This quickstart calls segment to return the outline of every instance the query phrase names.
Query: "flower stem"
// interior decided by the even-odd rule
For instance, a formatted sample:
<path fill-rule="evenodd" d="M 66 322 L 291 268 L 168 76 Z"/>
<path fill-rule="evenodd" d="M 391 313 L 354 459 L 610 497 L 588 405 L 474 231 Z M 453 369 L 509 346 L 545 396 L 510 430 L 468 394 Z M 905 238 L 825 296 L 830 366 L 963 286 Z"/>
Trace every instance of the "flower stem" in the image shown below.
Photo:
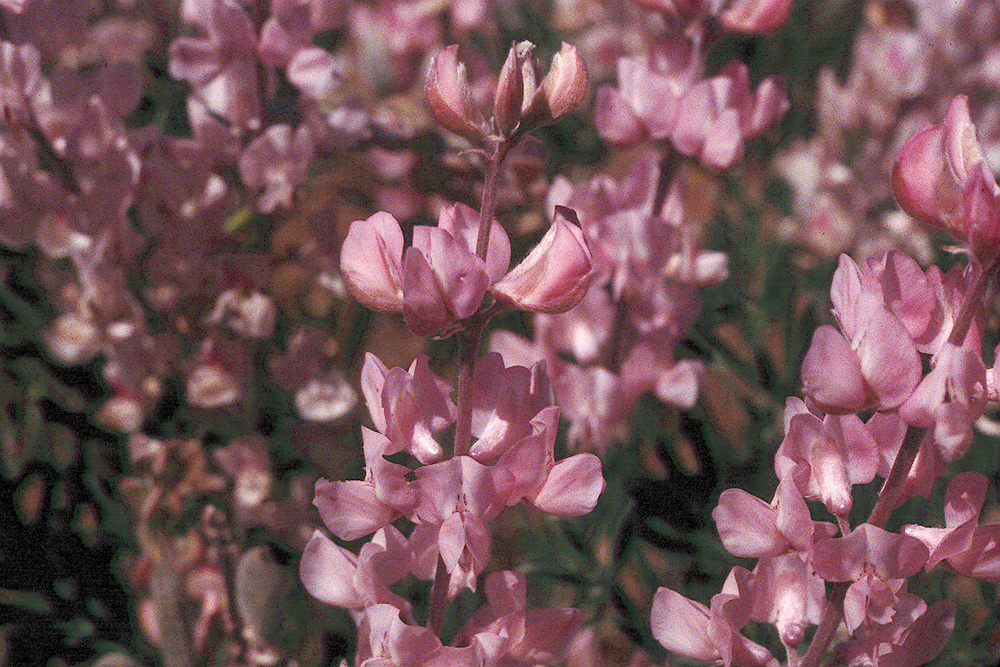
<path fill-rule="evenodd" d="M 491 228 L 494 215 L 500 170 L 503 162 L 512 147 L 511 143 L 505 139 L 500 139 L 495 145 L 492 151 L 488 156 L 485 167 L 485 178 L 484 187 L 480 210 L 480 222 L 476 248 L 476 255 L 482 259 L 486 259 Z"/>
<path fill-rule="evenodd" d="M 453 456 L 465 456 L 469 454 L 471 449 L 471 425 L 473 408 L 471 399 L 472 381 L 484 326 L 485 320 L 477 314 L 473 316 L 469 327 L 458 334 L 459 358 L 460 365 L 458 373 L 457 400 L 457 412 Z"/>

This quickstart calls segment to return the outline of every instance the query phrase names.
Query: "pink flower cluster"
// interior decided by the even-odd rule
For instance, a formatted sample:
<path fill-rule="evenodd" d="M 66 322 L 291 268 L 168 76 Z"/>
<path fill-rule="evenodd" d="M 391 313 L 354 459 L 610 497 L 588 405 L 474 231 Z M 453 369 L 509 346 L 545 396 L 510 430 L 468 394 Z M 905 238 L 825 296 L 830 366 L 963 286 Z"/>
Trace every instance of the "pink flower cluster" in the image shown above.
<path fill-rule="evenodd" d="M 526 609 L 526 578 L 516 572 L 495 572 L 486 579 L 487 605 L 477 611 L 447 647 L 440 640 L 445 606 L 463 589 L 475 590 L 492 557 L 489 523 L 508 507 L 522 502 L 556 516 L 580 516 L 593 510 L 605 485 L 600 458 L 586 452 L 555 461 L 555 445 L 560 418 L 543 364 L 507 367 L 498 353 L 476 358 L 484 325 L 504 308 L 561 313 L 579 303 L 592 278 L 592 256 L 574 211 L 556 206 L 554 224 L 520 263 L 508 271 L 512 250 L 505 230 L 492 216 L 496 172 L 521 134 L 568 113 L 580 103 L 587 75 L 574 48 L 564 45 L 547 76 L 535 87 L 530 44 L 513 45 L 497 85 L 493 118 L 486 122 L 473 105 L 456 46 L 440 52 L 431 66 L 426 86 L 430 110 L 444 127 L 481 146 L 486 157 L 487 180 L 483 214 L 461 203 L 441 208 L 437 226 L 414 225 L 409 248 L 398 220 L 383 211 L 351 224 L 341 250 L 341 272 L 348 289 L 362 303 L 382 312 L 401 313 L 414 334 L 457 335 L 460 350 L 458 388 L 453 402 L 451 385 L 432 371 L 427 357 L 418 357 L 408 369 L 389 368 L 369 353 L 362 368 L 362 389 L 375 430 L 362 427 L 366 471 L 364 480 L 317 482 L 315 503 L 328 530 L 347 542 L 375 533 L 356 556 L 317 530 L 303 552 L 300 571 L 306 589 L 322 601 L 352 610 L 359 627 L 358 665 L 446 665 L 553 664 L 562 661 L 580 624 L 580 612 L 573 609 Z M 425 628 L 416 625 L 411 604 L 389 588 L 410 575 L 433 583 Z M 453 446 L 445 448 L 436 437 L 454 424 Z M 402 518 L 415 526 L 406 536 L 392 524 Z"/>
<path fill-rule="evenodd" d="M 402 312 L 410 329 L 419 335 L 435 333 L 471 316 L 478 310 L 488 292 L 503 306 L 541 312 L 563 312 L 577 303 L 589 285 L 591 276 L 591 256 L 575 214 L 571 209 L 557 208 L 552 226 L 531 253 L 517 266 L 509 270 L 510 244 L 506 233 L 495 219 L 489 231 L 489 250 L 484 261 L 475 254 L 480 224 L 479 214 L 468 206 L 456 204 L 441 210 L 437 227 L 420 225 L 413 228 L 413 245 L 404 249 L 404 237 L 399 224 L 390 214 L 382 212 L 352 224 L 341 251 L 341 270 L 348 287 L 357 299 L 371 308 L 385 312 Z"/>
<path fill-rule="evenodd" d="M 551 514 L 576 517 L 591 512 L 604 486 L 600 460 L 592 454 L 578 454 L 556 462 L 553 454 L 560 410 L 553 405 L 544 368 L 505 367 L 496 354 L 483 357 L 476 365 L 471 398 L 473 434 L 476 438 L 469 454 L 447 458 L 433 436 L 453 423 L 458 407 L 450 400 L 450 386 L 430 371 L 426 357 L 418 358 L 409 369 L 387 369 L 372 354 L 367 357 L 362 379 L 371 418 L 378 430 L 363 429 L 366 469 L 364 481 L 317 482 L 315 503 L 327 527 L 339 538 L 350 541 L 377 532 L 356 557 L 317 531 L 304 551 L 301 568 L 303 584 L 319 600 L 357 611 L 360 632 L 388 613 L 412 620 L 410 605 L 387 588 L 409 574 L 423 580 L 435 580 L 439 558 L 448 575 L 447 598 L 452 599 L 463 587 L 476 591 L 477 579 L 490 562 L 491 542 L 488 525 L 501 511 L 522 501 Z M 516 661 L 529 644 L 518 645 L 517 633 L 504 634 L 504 642 L 487 641 L 477 634 L 511 611 L 484 622 L 481 617 L 495 613 L 488 608 L 478 612 L 468 627 L 482 626 L 455 639 L 464 648 L 445 648 L 443 655 L 469 654 L 465 664 L 482 664 L 487 648 L 492 661 L 504 655 Z M 530 621 L 541 625 L 521 630 L 539 639 L 548 635 L 544 625 L 553 624 L 563 630 L 580 623 L 575 610 L 540 610 L 529 614 Z M 492 574 L 486 585 L 491 600 L 497 586 L 524 586 L 523 576 L 510 572 Z M 404 451 L 423 464 L 414 470 L 385 458 Z M 383 652 L 405 651 L 406 632 L 392 643 L 381 642 Z M 416 526 L 406 538 L 391 523 L 404 517 Z M 571 632 L 561 636 L 563 644 L 573 637 Z M 552 648 L 554 657 L 566 650 Z M 519 612 L 524 615 L 523 591 Z M 517 621 L 509 617 L 501 625 Z"/>
<path fill-rule="evenodd" d="M 915 667 L 939 654 L 954 627 L 955 605 L 951 600 L 929 604 L 907 590 L 907 579 L 942 562 L 960 573 L 990 581 L 1000 580 L 993 527 L 978 525 L 988 480 L 979 473 L 956 474 L 947 487 L 944 528 L 908 525 L 899 534 L 882 529 L 890 512 L 914 495 L 928 497 L 948 465 L 968 452 L 974 423 L 983 413 L 987 399 L 996 395 L 994 372 L 982 360 L 982 293 L 998 267 L 993 245 L 984 240 L 995 225 L 989 204 L 960 205 L 964 173 L 966 199 L 983 198 L 982 177 L 970 175 L 984 165 L 963 98 L 955 99 L 944 124 L 921 129 L 901 151 L 897 169 L 897 196 L 905 209 L 955 231 L 973 259 L 968 267 L 944 273 L 934 266 L 926 270 L 897 250 L 861 265 L 842 255 L 830 292 L 839 329 L 825 324 L 816 330 L 801 371 L 805 400 L 789 398 L 784 413 L 785 435 L 773 462 L 779 485 L 770 503 L 737 488 L 723 492 L 713 516 L 724 546 L 734 555 L 759 559 L 753 571 L 736 567 L 708 608 L 666 588 L 658 591 L 652 612 L 654 633 L 668 650 L 727 665 L 778 665 L 769 651 L 739 633 L 748 620 L 775 625 L 790 665 L 817 665 L 842 620 L 849 636 L 834 648 L 838 660 L 847 665 L 888 664 Z M 867 522 L 851 526 L 854 486 L 870 483 L 878 476 L 884 480 L 878 502 Z M 819 502 L 837 523 L 813 520 L 808 502 Z M 808 625 L 820 625 L 805 654 L 799 652 Z"/>

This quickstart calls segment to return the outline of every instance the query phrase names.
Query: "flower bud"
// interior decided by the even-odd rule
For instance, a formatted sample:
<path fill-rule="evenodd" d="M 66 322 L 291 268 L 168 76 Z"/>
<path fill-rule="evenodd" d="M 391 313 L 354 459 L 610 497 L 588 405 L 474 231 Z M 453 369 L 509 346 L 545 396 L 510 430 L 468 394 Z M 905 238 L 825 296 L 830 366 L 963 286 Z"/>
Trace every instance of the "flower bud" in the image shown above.
<path fill-rule="evenodd" d="M 429 68 L 425 89 L 428 105 L 433 116 L 444 128 L 467 139 L 474 144 L 480 143 L 485 137 L 484 122 L 473 102 L 464 64 L 458 61 L 458 45 L 452 45 L 442 50 L 433 58 Z"/>
<path fill-rule="evenodd" d="M 494 99 L 494 116 L 498 128 L 503 135 L 509 136 L 519 123 L 524 97 L 524 77 L 522 73 L 522 67 L 523 59 L 519 54 L 520 45 L 515 43 L 511 46 L 506 60 L 499 74 Z"/>
<path fill-rule="evenodd" d="M 581 300 L 589 286 L 592 275 L 591 255 L 575 212 L 567 207 L 556 206 L 553 224 L 538 244 L 519 265 L 493 286 L 492 292 L 498 300 L 519 309 L 548 313 L 562 313 L 573 307 Z"/>
<path fill-rule="evenodd" d="M 532 97 L 523 114 L 524 122 L 530 121 L 533 127 L 558 121 L 572 112 L 581 104 L 586 93 L 588 82 L 588 74 L 585 64 L 576 48 L 564 42 L 560 50 L 554 57 L 549 71 Z"/>

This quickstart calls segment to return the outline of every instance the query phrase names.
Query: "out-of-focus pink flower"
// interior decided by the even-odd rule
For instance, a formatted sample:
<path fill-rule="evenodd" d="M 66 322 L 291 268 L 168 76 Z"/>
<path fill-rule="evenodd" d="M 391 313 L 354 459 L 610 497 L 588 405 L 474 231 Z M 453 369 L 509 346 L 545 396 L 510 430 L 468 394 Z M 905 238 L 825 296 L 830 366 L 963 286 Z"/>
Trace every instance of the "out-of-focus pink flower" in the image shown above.
<path fill-rule="evenodd" d="M 591 255 L 575 212 L 570 209 L 556 206 L 552 227 L 524 259 L 502 279 L 493 285 L 491 290 L 498 300 L 519 309 L 548 313 L 560 313 L 570 309 L 582 299 L 592 277 Z"/>
<path fill-rule="evenodd" d="M 180 37 L 172 43 L 170 49 L 170 73 L 173 77 L 187 81 L 199 90 L 201 98 L 213 112 L 220 114 L 239 126 L 254 130 L 260 127 L 261 104 L 257 73 L 256 47 L 257 39 L 252 23 L 243 8 L 233 0 L 211 0 L 195 17 L 206 34 L 202 37 Z"/>
<path fill-rule="evenodd" d="M 684 93 L 678 104 L 677 121 L 670 133 L 671 141 L 680 153 L 698 158 L 710 168 L 727 169 L 742 157 L 746 140 L 758 136 L 776 123 L 789 107 L 781 82 L 775 77 L 766 78 L 754 92 L 750 92 L 748 70 L 743 63 L 728 64 L 716 77 L 695 84 Z"/>
<path fill-rule="evenodd" d="M 597 90 L 594 112 L 595 123 L 603 139 L 609 143 L 631 145 L 645 138 L 662 139 L 668 137 L 677 120 L 678 103 L 681 95 L 700 77 L 703 65 L 696 51 L 686 37 L 679 35 L 671 38 L 655 41 L 650 48 L 650 54 L 645 61 L 632 58 L 620 58 L 617 63 L 618 87 L 602 86 Z"/>
<path fill-rule="evenodd" d="M 309 166 L 315 156 L 315 144 L 308 126 L 302 125 L 294 131 L 286 123 L 269 126 L 265 132 L 253 140 L 240 157 L 239 164 L 240 175 L 247 186 L 252 189 L 264 189 L 256 204 L 257 212 L 270 213 L 280 205 L 287 209 L 292 207 L 294 192 L 305 180 Z"/>
<path fill-rule="evenodd" d="M 787 21 L 791 10 L 792 0 L 736 0 L 720 13 L 719 18 L 726 29 L 732 32 L 751 34 L 768 34 L 778 31 Z"/>

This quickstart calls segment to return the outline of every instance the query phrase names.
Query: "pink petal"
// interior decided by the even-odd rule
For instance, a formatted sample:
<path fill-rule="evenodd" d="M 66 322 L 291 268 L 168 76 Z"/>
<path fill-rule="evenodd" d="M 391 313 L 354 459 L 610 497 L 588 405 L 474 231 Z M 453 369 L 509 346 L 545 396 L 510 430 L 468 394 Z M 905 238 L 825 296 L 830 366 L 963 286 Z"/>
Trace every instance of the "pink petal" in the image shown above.
<path fill-rule="evenodd" d="M 354 584 L 354 575 L 357 569 L 357 557 L 352 553 L 340 547 L 316 529 L 303 551 L 300 567 L 300 577 L 307 591 L 316 598 L 328 604 L 351 609 L 361 608 L 363 604 Z"/>
<path fill-rule="evenodd" d="M 316 493 L 313 503 L 318 509 L 322 519 L 329 529 L 338 537 L 347 541 L 358 539 L 371 533 L 393 521 L 399 515 L 396 509 L 381 502 L 376 496 L 375 487 L 370 483 L 356 480 L 331 482 L 321 479 L 316 483 Z"/>
<path fill-rule="evenodd" d="M 560 516 L 580 516 L 593 510 L 605 486 L 601 462 L 597 456 L 589 453 L 580 453 L 560 461 L 550 470 L 543 486 L 533 497 L 529 497 L 530 502 L 543 511 Z"/>
<path fill-rule="evenodd" d="M 776 524 L 777 512 L 769 504 L 741 489 L 730 488 L 722 492 L 719 502 L 712 515 L 724 547 L 732 554 L 739 557 L 757 558 L 777 555 L 787 550 L 790 546 L 788 541 L 779 531 Z"/>
<path fill-rule="evenodd" d="M 341 249 L 341 272 L 352 294 L 362 303 L 375 310 L 386 312 L 399 312 L 403 311 L 402 267 L 404 240 L 399 223 L 388 213 L 379 212 L 365 220 L 352 223 Z"/>
<path fill-rule="evenodd" d="M 721 657 L 718 649 L 708 635 L 709 611 L 705 605 L 688 599 L 671 589 L 659 588 L 654 597 L 651 614 L 651 627 L 653 635 L 661 645 L 669 651 L 702 661 L 715 661 Z"/>

